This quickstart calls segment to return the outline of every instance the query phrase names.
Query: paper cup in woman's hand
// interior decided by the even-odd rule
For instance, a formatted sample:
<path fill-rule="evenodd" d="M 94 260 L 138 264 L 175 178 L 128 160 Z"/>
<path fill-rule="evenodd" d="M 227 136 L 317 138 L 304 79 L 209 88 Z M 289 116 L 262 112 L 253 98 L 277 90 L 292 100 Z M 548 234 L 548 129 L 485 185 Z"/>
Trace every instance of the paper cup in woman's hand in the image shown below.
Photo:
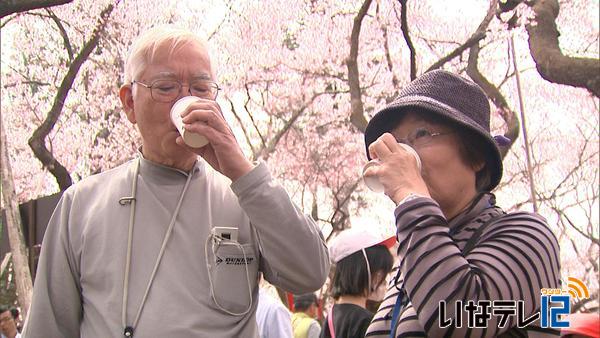
<path fill-rule="evenodd" d="M 371 190 L 378 193 L 384 191 L 384 187 L 380 181 L 378 176 L 375 175 L 367 176 L 364 175 L 368 168 L 382 164 L 377 158 L 368 162 L 363 168 L 362 172 L 363 180 L 366 186 Z M 415 158 L 418 170 L 421 171 L 422 164 L 419 156 L 415 150 L 411 147 L 403 143 L 398 143 Z"/>

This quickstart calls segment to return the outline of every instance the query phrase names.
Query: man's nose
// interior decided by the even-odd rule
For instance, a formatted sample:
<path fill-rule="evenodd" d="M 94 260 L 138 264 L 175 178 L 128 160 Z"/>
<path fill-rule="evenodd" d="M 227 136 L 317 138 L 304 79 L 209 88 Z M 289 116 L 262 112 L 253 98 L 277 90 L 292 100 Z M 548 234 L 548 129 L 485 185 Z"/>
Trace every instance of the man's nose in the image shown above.
<path fill-rule="evenodd" d="M 182 84 L 181 87 L 179 94 L 177 99 L 179 99 L 186 96 L 193 96 L 191 92 L 191 86 L 189 85 Z"/>

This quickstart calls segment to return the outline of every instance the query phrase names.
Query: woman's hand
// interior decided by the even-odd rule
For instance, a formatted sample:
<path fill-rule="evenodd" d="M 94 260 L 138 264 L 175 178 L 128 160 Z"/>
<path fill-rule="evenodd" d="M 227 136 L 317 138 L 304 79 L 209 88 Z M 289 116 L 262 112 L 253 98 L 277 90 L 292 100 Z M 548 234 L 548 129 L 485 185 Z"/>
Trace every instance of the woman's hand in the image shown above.
<path fill-rule="evenodd" d="M 385 133 L 369 146 L 369 153 L 372 158 L 378 160 L 380 165 L 371 167 L 366 170 L 365 176 L 377 176 L 384 187 L 385 194 L 397 204 L 411 193 L 426 197 L 430 196 L 427 186 L 422 177 L 415 156 L 401 146 L 390 133 Z"/>

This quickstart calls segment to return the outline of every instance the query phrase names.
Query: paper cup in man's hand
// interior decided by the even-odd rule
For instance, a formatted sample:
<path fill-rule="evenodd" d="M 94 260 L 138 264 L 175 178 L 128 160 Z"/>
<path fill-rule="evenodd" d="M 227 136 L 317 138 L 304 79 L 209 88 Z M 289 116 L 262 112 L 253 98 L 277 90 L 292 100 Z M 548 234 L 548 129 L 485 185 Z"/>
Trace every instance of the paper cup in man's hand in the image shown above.
<path fill-rule="evenodd" d="M 170 116 L 173 123 L 181 135 L 185 143 L 189 146 L 193 148 L 199 148 L 203 147 L 209 143 L 207 139 L 202 135 L 188 131 L 184 129 L 181 115 L 187 108 L 191 104 L 202 99 L 194 96 L 187 96 L 177 100 L 171 109 Z"/>

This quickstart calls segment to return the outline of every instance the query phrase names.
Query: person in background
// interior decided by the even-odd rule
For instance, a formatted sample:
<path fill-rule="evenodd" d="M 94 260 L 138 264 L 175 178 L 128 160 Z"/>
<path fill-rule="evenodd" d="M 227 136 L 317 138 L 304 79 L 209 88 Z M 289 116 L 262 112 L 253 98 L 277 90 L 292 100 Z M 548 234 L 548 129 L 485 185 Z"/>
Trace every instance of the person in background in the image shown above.
<path fill-rule="evenodd" d="M 21 334 L 18 332 L 16 318 L 13 313 L 13 309 L 3 305 L 0 308 L 0 326 L 1 338 L 21 338 Z"/>
<path fill-rule="evenodd" d="M 17 328 L 18 332 L 21 332 L 22 330 L 22 320 L 19 309 L 15 308 L 16 307 L 11 307 L 10 310 L 13 317 L 15 321 Z"/>
<path fill-rule="evenodd" d="M 367 299 L 384 297 L 386 278 L 393 266 L 393 258 L 387 245 L 393 245 L 393 236 L 381 236 L 365 229 L 350 229 L 343 231 L 331 241 L 329 248 L 331 260 L 335 265 L 335 270 L 332 282 L 332 293 L 335 303 L 329 312 L 323 326 L 320 337 L 325 338 L 363 338 L 374 314 L 366 309 Z"/>
<path fill-rule="evenodd" d="M 272 176 L 265 162 L 250 162 L 243 153 L 216 100 L 219 89 L 206 42 L 191 32 L 165 24 L 146 31 L 134 42 L 124 65 L 124 82 L 119 91 L 119 97 L 133 133 L 139 131 L 141 143 L 136 158 L 110 170 L 86 178 L 64 191 L 45 233 L 33 291 L 31 307 L 23 333 L 27 338 L 50 337 L 54 338 L 155 337 L 181 338 L 198 337 L 257 337 L 256 311 L 258 298 L 258 281 L 261 274 L 272 284 L 290 292 L 300 293 L 318 290 L 326 280 L 330 265 L 326 246 L 321 233 L 314 221 L 294 204 L 286 191 Z M 188 146 L 171 120 L 170 113 L 175 102 L 191 95 L 194 102 L 181 113 L 185 130 L 206 137 L 208 144 L 199 148 Z"/>
<path fill-rule="evenodd" d="M 540 289 L 545 288 L 560 288 L 559 244 L 542 216 L 528 212 L 504 212 L 496 203 L 492 191 L 500 182 L 502 175 L 502 159 L 498 144 L 506 145 L 510 142 L 503 136 L 492 137 L 490 133 L 490 107 L 485 93 L 472 81 L 443 70 L 436 70 L 424 74 L 402 89 L 396 99 L 373 116 L 365 131 L 367 158 L 379 162 L 365 171 L 365 176 L 377 177 L 388 197 L 394 202 L 398 244 L 398 267 L 397 274 L 367 332 L 367 337 L 404 337 L 408 336 L 455 337 L 527 336 L 528 332 L 537 337 L 557 335 L 557 330 L 540 328 L 535 321 L 541 308 Z M 506 301 L 503 306 L 522 306 L 520 317 L 524 321 L 531 318 L 532 323 L 519 329 L 516 316 L 510 316 L 505 324 L 500 322 L 501 316 L 492 315 L 488 317 L 481 311 L 491 311 L 492 301 Z M 477 307 L 479 321 L 474 322 L 464 309 L 469 304 Z M 400 143 L 413 148 L 418 156 L 414 155 Z"/>
<path fill-rule="evenodd" d="M 317 296 L 313 293 L 305 293 L 307 294 L 294 295 L 294 312 L 292 315 L 292 326 L 294 338 L 317 338 L 320 336 L 321 328 L 317 320 L 314 319 L 318 317 L 318 301 Z"/>
<path fill-rule="evenodd" d="M 291 338 L 292 334 L 291 315 L 289 311 L 278 298 L 271 296 L 266 289 L 262 286 L 259 290 L 259 296 L 258 305 L 256 313 L 256 317 L 259 335 L 260 338 Z"/>

